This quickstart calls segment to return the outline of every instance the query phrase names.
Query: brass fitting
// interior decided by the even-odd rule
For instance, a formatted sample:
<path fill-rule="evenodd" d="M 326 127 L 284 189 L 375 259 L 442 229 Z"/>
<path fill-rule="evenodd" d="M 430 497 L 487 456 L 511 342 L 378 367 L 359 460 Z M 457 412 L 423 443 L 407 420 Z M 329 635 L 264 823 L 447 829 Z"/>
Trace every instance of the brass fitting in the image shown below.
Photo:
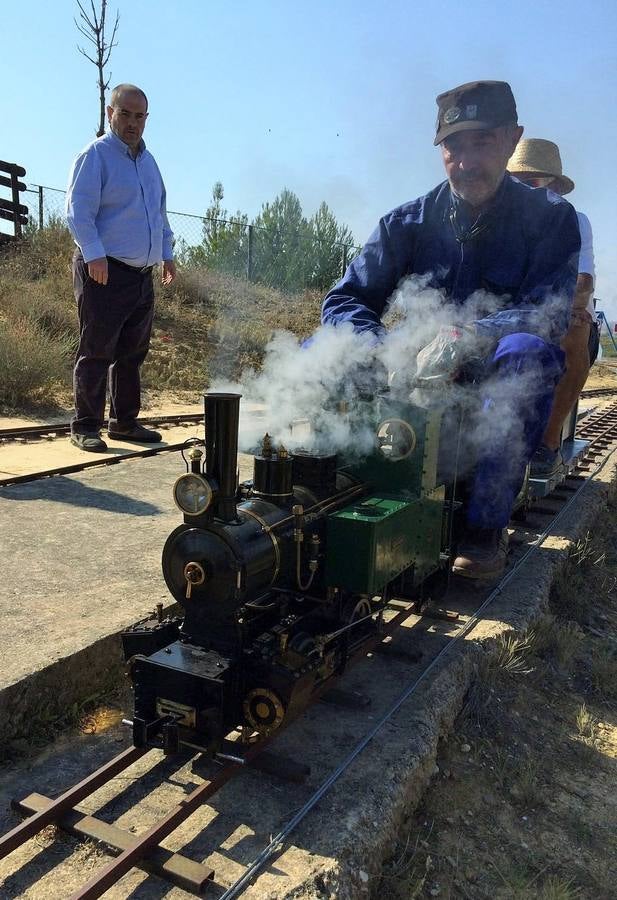
<path fill-rule="evenodd" d="M 271 439 L 269 433 L 266 432 L 264 436 L 262 441 L 261 454 L 264 458 L 271 458 L 273 452 L 273 448 Z"/>

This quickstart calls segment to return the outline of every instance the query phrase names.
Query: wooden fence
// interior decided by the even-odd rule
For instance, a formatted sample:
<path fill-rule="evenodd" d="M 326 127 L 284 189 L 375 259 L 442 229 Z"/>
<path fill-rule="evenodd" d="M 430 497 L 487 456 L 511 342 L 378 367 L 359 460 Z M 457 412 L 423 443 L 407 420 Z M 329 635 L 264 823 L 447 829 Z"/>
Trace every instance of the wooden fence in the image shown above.
<path fill-rule="evenodd" d="M 0 173 L 7 173 L 8 177 L 0 174 L 0 186 L 9 188 L 11 195 L 10 201 L 0 197 L 0 218 L 13 223 L 14 229 L 14 235 L 0 233 L 0 244 L 20 238 L 22 234 L 22 227 L 28 224 L 28 207 L 20 203 L 20 192 L 26 191 L 26 184 L 18 179 L 26 176 L 26 170 L 19 165 L 0 160 Z"/>

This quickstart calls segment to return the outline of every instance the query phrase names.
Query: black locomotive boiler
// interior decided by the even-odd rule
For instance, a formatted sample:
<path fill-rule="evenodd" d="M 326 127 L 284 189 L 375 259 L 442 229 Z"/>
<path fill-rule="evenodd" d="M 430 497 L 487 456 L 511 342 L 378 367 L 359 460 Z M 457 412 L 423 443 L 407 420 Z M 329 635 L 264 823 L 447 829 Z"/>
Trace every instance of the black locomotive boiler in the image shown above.
<path fill-rule="evenodd" d="M 372 427 L 373 447 L 359 459 L 348 453 L 337 455 L 273 447 L 267 434 L 255 458 L 253 481 L 237 485 L 239 395 L 209 392 L 205 396 L 205 456 L 193 445 L 187 470 L 176 482 L 173 494 L 185 520 L 167 537 L 161 564 L 168 589 L 184 610 L 184 617 L 163 618 L 162 613 L 131 628 L 122 637 L 134 689 L 133 740 L 137 746 L 162 745 L 168 753 L 185 746 L 215 754 L 226 735 L 239 728 L 245 740 L 256 733 L 269 734 L 297 712 L 326 681 L 342 672 L 350 655 L 372 640 L 381 625 L 380 613 L 391 595 L 413 597 L 447 577 L 454 502 L 439 475 L 438 456 L 442 409 L 395 400 L 387 392 L 366 404 L 356 403 L 348 425 L 352 434 L 355 415 L 363 428 Z"/>

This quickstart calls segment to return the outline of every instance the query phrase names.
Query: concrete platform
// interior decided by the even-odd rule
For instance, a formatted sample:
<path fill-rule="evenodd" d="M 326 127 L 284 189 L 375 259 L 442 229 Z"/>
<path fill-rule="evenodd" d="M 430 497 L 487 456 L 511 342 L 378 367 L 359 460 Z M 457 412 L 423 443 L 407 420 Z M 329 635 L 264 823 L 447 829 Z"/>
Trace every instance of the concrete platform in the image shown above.
<path fill-rule="evenodd" d="M 160 562 L 163 545 L 170 531 L 183 520 L 172 499 L 172 485 L 185 468 L 179 451 L 157 456 L 16 485 L 0 486 L 0 529 L 3 561 L 0 612 L 4 637 L 3 663 L 0 673 L 0 717 L 3 722 L 1 743 L 28 735 L 34 718 L 48 722 L 88 696 L 99 692 L 118 677 L 122 664 L 117 633 L 154 609 L 157 602 L 172 603 L 162 576 Z M 26 463 L 39 468 L 43 454 L 58 461 L 95 455 L 82 453 L 64 438 L 50 444 L 28 446 Z M 252 457 L 240 455 L 241 479 L 252 476 Z M 179 441 L 193 434 L 201 437 L 199 429 L 173 429 Z M 19 445 L 0 449 L 0 458 L 19 455 Z"/>

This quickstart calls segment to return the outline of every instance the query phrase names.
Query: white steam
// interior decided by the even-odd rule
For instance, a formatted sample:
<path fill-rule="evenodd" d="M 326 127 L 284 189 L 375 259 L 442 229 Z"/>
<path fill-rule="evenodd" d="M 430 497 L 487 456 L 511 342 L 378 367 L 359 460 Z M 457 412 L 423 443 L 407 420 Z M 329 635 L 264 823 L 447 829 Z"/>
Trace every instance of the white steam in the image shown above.
<path fill-rule="evenodd" d="M 431 342 L 441 327 L 471 323 L 504 310 L 504 298 L 495 297 L 484 291 L 476 291 L 463 306 L 448 303 L 441 292 L 428 286 L 428 277 L 411 276 L 403 281 L 393 296 L 386 319 L 389 329 L 381 343 L 376 344 L 372 333 L 355 333 L 350 325 L 324 326 L 317 329 L 308 347 L 302 347 L 294 335 L 282 331 L 275 334 L 267 347 L 262 369 L 245 371 L 238 383 L 213 383 L 209 389 L 239 392 L 243 396 L 240 433 L 240 449 L 253 452 L 267 430 L 276 446 L 282 444 L 288 449 L 302 447 L 318 452 L 354 452 L 361 456 L 370 451 L 375 441 L 375 418 L 360 399 L 362 380 L 383 369 L 389 373 L 393 394 L 408 397 L 413 386 L 417 352 Z M 516 457 L 523 447 L 519 424 L 522 406 L 533 393 L 535 380 L 540 372 L 507 380 L 492 379 L 489 385 L 442 385 L 431 392 L 413 393 L 412 400 L 436 401 L 449 405 L 468 396 L 477 410 L 478 400 L 490 388 L 492 407 L 468 419 L 463 457 L 471 459 L 480 448 L 501 447 Z M 537 323 L 544 319 L 547 333 L 557 305 L 562 308 L 563 298 L 557 298 L 541 308 L 532 310 L 534 333 L 541 333 Z M 246 414 L 247 404 L 258 404 L 266 408 L 263 417 Z M 346 401 L 350 414 L 341 411 L 341 401 Z"/>

